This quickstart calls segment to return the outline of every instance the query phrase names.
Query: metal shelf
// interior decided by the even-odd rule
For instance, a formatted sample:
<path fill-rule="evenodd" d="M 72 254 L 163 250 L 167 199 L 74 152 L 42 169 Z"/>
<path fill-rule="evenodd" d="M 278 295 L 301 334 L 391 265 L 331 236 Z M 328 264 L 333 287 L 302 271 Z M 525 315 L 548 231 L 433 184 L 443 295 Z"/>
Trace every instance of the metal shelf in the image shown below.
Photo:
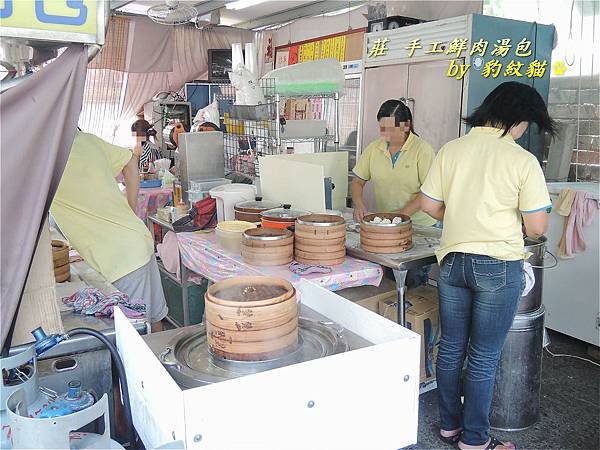
<path fill-rule="evenodd" d="M 330 93 L 326 94 L 322 93 L 323 94 L 314 93 L 316 94 L 294 95 L 286 95 L 280 94 L 270 95 L 266 96 L 266 98 L 275 100 L 278 95 L 281 100 L 296 99 L 334 99 L 340 94 L 336 93 Z"/>

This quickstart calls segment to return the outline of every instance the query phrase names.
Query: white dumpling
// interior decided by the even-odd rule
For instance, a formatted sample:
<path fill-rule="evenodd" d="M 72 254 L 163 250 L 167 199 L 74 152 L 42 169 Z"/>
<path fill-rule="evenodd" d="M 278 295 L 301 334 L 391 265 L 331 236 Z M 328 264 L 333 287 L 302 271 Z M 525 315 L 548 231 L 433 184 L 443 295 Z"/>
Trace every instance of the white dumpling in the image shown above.
<path fill-rule="evenodd" d="M 403 222 L 402 217 L 394 217 L 393 221 L 391 222 L 394 224 L 401 224 Z"/>
<path fill-rule="evenodd" d="M 391 220 L 386 218 L 387 219 L 383 219 L 381 222 L 381 224 L 390 224 L 392 223 Z"/>
<path fill-rule="evenodd" d="M 376 216 L 371 222 L 372 223 L 378 224 L 382 222 L 382 219 L 380 217 Z"/>

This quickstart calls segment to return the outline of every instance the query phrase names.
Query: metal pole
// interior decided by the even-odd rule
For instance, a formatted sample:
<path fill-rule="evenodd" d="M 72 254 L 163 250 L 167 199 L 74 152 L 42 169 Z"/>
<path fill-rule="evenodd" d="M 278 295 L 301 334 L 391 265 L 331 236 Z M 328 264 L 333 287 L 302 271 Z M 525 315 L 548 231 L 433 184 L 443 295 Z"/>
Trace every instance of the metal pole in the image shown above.
<path fill-rule="evenodd" d="M 280 122 L 280 96 L 279 94 L 275 94 L 275 105 L 276 113 L 275 115 L 276 119 L 275 130 L 276 144 L 278 149 L 278 153 L 280 151 L 281 143 Z"/>
<path fill-rule="evenodd" d="M 397 316 L 397 321 L 401 326 L 405 326 L 405 296 L 406 288 L 405 283 L 408 270 L 393 270 L 394 276 L 396 281 L 398 298 L 397 305 L 398 305 Z"/>
<path fill-rule="evenodd" d="M 335 136 L 334 143 L 336 152 L 337 151 L 339 150 L 339 125 L 340 127 L 339 120 L 339 93 L 335 93 L 334 98 L 334 108 Z"/>

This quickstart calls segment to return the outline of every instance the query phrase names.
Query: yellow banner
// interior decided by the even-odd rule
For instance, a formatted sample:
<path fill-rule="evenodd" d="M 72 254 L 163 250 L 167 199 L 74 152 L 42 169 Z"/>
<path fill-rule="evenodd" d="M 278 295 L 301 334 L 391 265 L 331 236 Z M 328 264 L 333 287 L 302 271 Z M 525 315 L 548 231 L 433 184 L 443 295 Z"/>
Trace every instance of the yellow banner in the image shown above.
<path fill-rule="evenodd" d="M 97 0 L 0 0 L 0 27 L 5 28 L 21 28 L 35 30 L 86 34 L 95 35 L 97 31 Z"/>

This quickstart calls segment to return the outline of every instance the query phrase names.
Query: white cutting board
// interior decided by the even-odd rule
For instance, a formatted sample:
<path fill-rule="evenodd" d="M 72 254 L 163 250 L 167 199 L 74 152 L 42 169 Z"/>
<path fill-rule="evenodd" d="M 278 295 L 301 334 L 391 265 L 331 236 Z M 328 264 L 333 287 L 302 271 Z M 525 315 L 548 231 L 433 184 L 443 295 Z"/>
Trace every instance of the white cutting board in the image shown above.
<path fill-rule="evenodd" d="M 299 204 L 311 204 L 315 208 L 319 205 L 321 209 L 312 209 L 308 207 L 302 207 L 298 204 L 292 204 L 294 208 L 302 208 L 317 213 L 325 210 L 323 177 L 331 177 L 335 187 L 332 194 L 332 203 L 333 209 L 343 210 L 346 206 L 346 198 L 348 190 L 348 152 L 328 152 L 324 153 L 279 155 L 259 158 L 260 168 L 262 193 L 264 198 L 286 203 L 292 203 L 279 198 L 271 198 L 266 193 L 264 186 L 265 181 L 270 185 L 275 196 L 287 194 L 290 189 L 296 198 L 296 192 L 300 192 Z M 279 166 L 275 163 L 268 163 L 267 170 L 263 171 L 262 160 L 277 160 L 300 164 Z M 307 165 L 322 167 L 322 172 L 313 171 Z M 319 181 L 312 175 L 321 177 Z M 322 188 L 322 202 L 320 195 Z M 288 185 L 287 189 L 283 184 Z"/>
<path fill-rule="evenodd" d="M 293 209 L 302 209 L 314 213 L 321 213 L 325 211 L 324 167 L 320 165 L 286 159 L 279 156 L 269 156 L 259 158 L 259 163 L 261 194 L 264 200 L 269 200 L 284 204 L 291 204 Z"/>

